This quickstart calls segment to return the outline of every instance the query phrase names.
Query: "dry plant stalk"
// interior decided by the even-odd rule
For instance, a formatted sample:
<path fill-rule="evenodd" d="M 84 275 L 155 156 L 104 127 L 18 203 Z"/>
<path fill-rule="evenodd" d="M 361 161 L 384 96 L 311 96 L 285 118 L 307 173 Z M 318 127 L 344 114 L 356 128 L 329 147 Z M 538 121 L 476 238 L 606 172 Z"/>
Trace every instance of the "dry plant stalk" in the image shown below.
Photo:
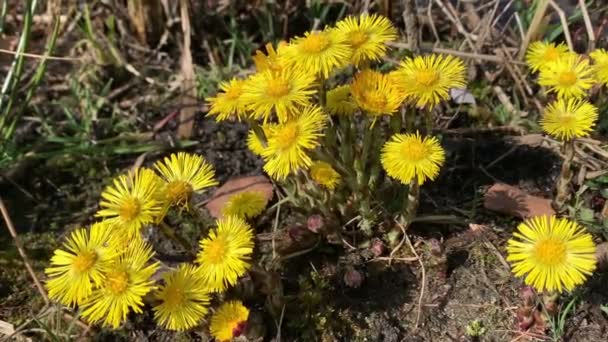
<path fill-rule="evenodd" d="M 183 42 L 181 60 L 182 92 L 182 108 L 180 111 L 180 122 L 177 133 L 179 138 L 191 138 L 193 129 L 194 117 L 197 108 L 191 104 L 192 99 L 196 99 L 196 90 L 194 78 L 194 69 L 191 51 L 191 28 L 189 16 L 188 0 L 181 0 L 180 3 L 182 28 L 183 34 Z"/>
<path fill-rule="evenodd" d="M 572 178 L 572 172 L 571 167 L 575 152 L 574 139 L 564 142 L 564 159 L 558 181 L 556 187 L 556 195 L 553 204 L 554 209 L 558 212 L 564 211 L 566 202 L 567 202 L 569 195 L 569 185 Z"/>

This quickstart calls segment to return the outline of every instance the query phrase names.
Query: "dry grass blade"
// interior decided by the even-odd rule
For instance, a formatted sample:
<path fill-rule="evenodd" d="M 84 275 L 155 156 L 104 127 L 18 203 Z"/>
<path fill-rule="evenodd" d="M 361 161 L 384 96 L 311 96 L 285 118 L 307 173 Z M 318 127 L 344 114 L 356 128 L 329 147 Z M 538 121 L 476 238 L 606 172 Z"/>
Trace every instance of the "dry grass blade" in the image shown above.
<path fill-rule="evenodd" d="M 549 5 L 549 0 L 541 0 L 538 4 L 533 18 L 529 26 L 523 41 L 522 40 L 519 53 L 517 58 L 522 61 L 526 53 L 528 47 L 533 37 L 535 37 L 541 24 L 546 12 Z"/>
<path fill-rule="evenodd" d="M 560 19 L 560 20 L 565 38 L 570 51 L 574 51 L 571 35 L 568 26 L 568 22 L 565 13 L 559 5 L 552 0 L 548 1 L 552 7 L 557 13 Z"/>
<path fill-rule="evenodd" d="M 180 3 L 183 38 L 183 43 L 181 55 L 182 97 L 182 108 L 180 112 L 180 124 L 177 133 L 178 137 L 183 138 L 191 138 L 193 130 L 193 121 L 196 110 L 195 106 L 190 105 L 191 99 L 196 98 L 196 90 L 194 78 L 194 69 L 191 51 L 191 28 L 189 16 L 188 0 L 181 0 Z"/>
<path fill-rule="evenodd" d="M 595 35 L 586 4 L 584 0 L 579 0 L 579 5 L 584 21 L 586 30 L 588 37 L 589 42 L 587 51 L 591 51 L 595 49 L 595 42 L 596 40 Z"/>

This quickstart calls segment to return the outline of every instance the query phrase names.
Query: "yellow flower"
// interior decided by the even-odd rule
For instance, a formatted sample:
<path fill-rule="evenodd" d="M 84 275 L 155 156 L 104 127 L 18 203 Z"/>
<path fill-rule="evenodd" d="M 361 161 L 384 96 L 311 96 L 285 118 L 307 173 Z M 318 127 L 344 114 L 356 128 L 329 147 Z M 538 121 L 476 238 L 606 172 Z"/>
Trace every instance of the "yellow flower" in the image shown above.
<path fill-rule="evenodd" d="M 236 337 L 238 337 L 244 332 L 250 311 L 239 301 L 230 301 L 221 305 L 211 318 L 210 327 L 210 332 L 215 339 L 221 342 L 229 341 Z"/>
<path fill-rule="evenodd" d="M 280 41 L 278 45 L 276 51 L 271 43 L 266 44 L 265 47 L 267 52 L 267 56 L 261 51 L 258 49 L 253 57 L 253 59 L 256 69 L 256 71 L 260 72 L 268 70 L 275 72 L 280 72 L 283 68 L 280 58 L 283 50 L 288 44 L 284 41 Z"/>
<path fill-rule="evenodd" d="M 266 147 L 267 141 L 273 128 L 277 126 L 274 124 L 262 124 L 261 127 L 266 141 L 262 141 L 258 136 L 253 129 L 249 131 L 247 139 L 247 145 L 250 150 L 256 155 L 261 156 Z"/>
<path fill-rule="evenodd" d="M 151 247 L 141 239 L 134 239 L 125 252 L 114 262 L 106 273 L 104 280 L 83 305 L 82 316 L 92 323 L 100 322 L 105 326 L 116 328 L 127 318 L 128 313 L 132 310 L 137 313 L 142 313 L 143 297 L 154 289 L 154 282 L 151 278 L 159 267 L 158 263 L 148 264 L 154 254 Z"/>
<path fill-rule="evenodd" d="M 155 163 L 155 169 L 159 172 L 166 183 L 163 192 L 166 200 L 169 205 L 187 204 L 192 193 L 219 184 L 215 179 L 215 172 L 212 166 L 201 155 L 180 152 Z"/>
<path fill-rule="evenodd" d="M 383 147 L 381 157 L 381 162 L 388 175 L 399 180 L 404 184 L 408 184 L 412 179 L 416 178 L 419 184 L 423 184 L 428 179 L 433 180 L 438 176 L 440 168 L 443 164 L 445 160 L 445 154 L 443 149 L 435 137 L 426 137 L 422 138 L 418 132 L 415 134 L 395 134 L 391 138 Z"/>
<path fill-rule="evenodd" d="M 427 107 L 432 108 L 436 106 L 440 101 L 449 99 L 449 92 L 450 88 L 463 88 L 466 86 L 465 79 L 465 66 L 461 59 L 450 55 L 440 55 L 433 54 L 425 56 L 418 56 L 414 58 L 408 58 L 401 63 L 400 67 L 395 73 L 395 78 L 407 99 L 419 107 Z"/>
<path fill-rule="evenodd" d="M 96 217 L 104 217 L 107 222 L 122 229 L 127 236 L 131 237 L 138 234 L 141 227 L 146 224 L 153 222 L 157 215 L 161 214 L 162 204 L 159 193 L 162 181 L 154 172 L 146 168 L 142 168 L 118 177 L 114 180 L 112 185 L 107 187 L 101 195 L 103 200 L 99 203 L 102 209 L 96 213 Z"/>
<path fill-rule="evenodd" d="M 310 97 L 317 91 L 311 89 L 315 80 L 313 76 L 300 69 L 286 68 L 277 73 L 269 70 L 257 73 L 250 78 L 243 90 L 243 99 L 248 103 L 248 107 L 252 112 L 252 117 L 256 119 L 263 119 L 265 123 L 269 120 L 274 109 L 280 122 L 284 122 L 288 120 L 298 107 L 308 105 Z"/>
<path fill-rule="evenodd" d="M 197 273 L 197 269 L 192 265 L 186 264 L 182 264 L 178 269 L 165 273 L 163 277 L 164 285 L 156 292 L 156 297 L 161 303 L 154 307 L 154 315 L 158 324 L 170 330 L 185 330 L 196 326 L 202 319 L 208 311 L 209 299 L 209 291 L 203 278 Z"/>
<path fill-rule="evenodd" d="M 362 109 L 369 115 L 376 117 L 386 114 L 391 115 L 398 110 L 403 100 L 403 95 L 389 76 L 372 70 L 364 70 L 355 76 L 351 88 L 352 96 L 358 106 Z"/>
<path fill-rule="evenodd" d="M 325 108 L 329 114 L 334 115 L 351 115 L 355 113 L 358 108 L 351 96 L 351 85 L 343 85 L 335 88 L 331 90 L 326 93 L 326 103 Z"/>
<path fill-rule="evenodd" d="M 595 74 L 596 80 L 604 85 L 608 85 L 608 52 L 603 49 L 597 49 L 590 53 L 590 57 L 591 57 L 594 63 L 592 67 Z"/>
<path fill-rule="evenodd" d="M 285 47 L 285 52 L 283 56 L 283 60 L 289 68 L 301 70 L 307 73 L 315 75 L 319 75 L 324 78 L 328 78 L 334 69 L 345 66 L 348 62 L 351 56 L 351 50 L 346 41 L 346 37 L 342 34 L 334 29 L 326 29 L 321 31 L 306 32 L 304 36 L 293 39 L 289 46 Z"/>
<path fill-rule="evenodd" d="M 562 43 L 558 44 L 546 42 L 536 41 L 529 46 L 526 56 L 526 62 L 530 69 L 534 72 L 544 68 L 547 64 L 569 55 L 572 53 L 566 45 Z"/>
<path fill-rule="evenodd" d="M 247 80 L 241 80 L 234 78 L 228 82 L 223 82 L 219 85 L 222 92 L 217 94 L 216 97 L 212 97 L 207 100 L 210 107 L 208 115 L 216 115 L 215 121 L 218 122 L 234 117 L 240 122 L 246 115 L 246 103 L 243 99 L 243 88 Z"/>
<path fill-rule="evenodd" d="M 563 140 L 568 140 L 575 138 L 588 136 L 589 133 L 593 128 L 598 117 L 598 113 L 597 108 L 590 103 L 584 100 L 571 98 L 567 99 L 560 99 L 548 105 L 540 121 L 541 126 L 544 131 L 558 139 Z"/>
<path fill-rule="evenodd" d="M 60 249 L 56 249 L 51 260 L 51 266 L 45 269 L 45 273 L 49 276 L 46 285 L 49 291 L 49 297 L 65 305 L 81 304 L 93 291 L 93 287 L 102 283 L 104 279 L 104 273 L 108 271 L 113 259 L 119 255 L 115 239 L 111 234 L 112 230 L 108 223 L 102 221 L 92 225 L 90 229 L 78 229 L 72 232 L 70 236 Z"/>
<path fill-rule="evenodd" d="M 370 15 L 364 14 L 358 17 L 349 17 L 337 23 L 336 25 L 339 32 L 347 37 L 347 41 L 353 51 L 351 60 L 354 65 L 358 66 L 363 62 L 379 59 L 386 54 L 386 43 L 397 39 L 397 31 L 390 21 L 385 17 L 374 14 Z"/>
<path fill-rule="evenodd" d="M 254 238 L 252 229 L 242 218 L 228 216 L 221 219 L 217 220 L 217 228 L 211 231 L 208 238 L 200 240 L 200 250 L 197 256 L 196 262 L 200 265 L 200 273 L 211 290 L 216 291 L 223 291 L 226 286 L 235 285 L 239 277 L 243 275 L 249 267 L 254 244 L 253 239 Z"/>
<path fill-rule="evenodd" d="M 547 87 L 549 91 L 556 93 L 558 97 L 566 98 L 569 97 L 576 97 L 580 98 L 585 96 L 585 91 L 592 87 L 594 83 L 593 70 L 589 65 L 588 60 L 575 55 L 570 55 L 553 62 L 549 63 L 541 69 L 538 83 L 543 86 Z"/>
<path fill-rule="evenodd" d="M 303 109 L 301 114 L 296 118 L 288 122 L 279 125 L 271 129 L 271 133 L 268 140 L 268 147 L 263 151 L 262 155 L 266 162 L 264 169 L 270 176 L 278 180 L 284 180 L 291 172 L 296 172 L 300 169 L 306 169 L 313 163 L 307 153 L 317 147 L 320 143 L 320 139 L 323 135 L 322 131 L 325 127 L 327 120 L 327 116 L 323 113 L 319 107 L 312 105 Z"/>
<path fill-rule="evenodd" d="M 313 180 L 318 184 L 331 190 L 335 189 L 336 185 L 339 183 L 341 178 L 339 174 L 329 163 L 321 161 L 317 161 L 311 166 L 310 171 L 310 175 Z"/>
<path fill-rule="evenodd" d="M 231 196 L 227 201 L 222 209 L 222 216 L 234 216 L 246 219 L 254 218 L 260 215 L 266 207 L 268 200 L 264 194 L 258 191 L 242 191 Z"/>
<path fill-rule="evenodd" d="M 513 233 L 513 238 L 508 241 L 507 249 L 508 255 L 506 259 L 512 263 L 514 275 L 520 277 L 525 275 L 525 283 L 533 286 L 539 291 L 555 291 L 572 290 L 578 285 L 582 284 L 589 275 L 596 269 L 596 258 L 595 254 L 596 248 L 591 235 L 575 222 L 550 216 L 541 216 L 529 219 L 520 224 L 517 231 Z"/>

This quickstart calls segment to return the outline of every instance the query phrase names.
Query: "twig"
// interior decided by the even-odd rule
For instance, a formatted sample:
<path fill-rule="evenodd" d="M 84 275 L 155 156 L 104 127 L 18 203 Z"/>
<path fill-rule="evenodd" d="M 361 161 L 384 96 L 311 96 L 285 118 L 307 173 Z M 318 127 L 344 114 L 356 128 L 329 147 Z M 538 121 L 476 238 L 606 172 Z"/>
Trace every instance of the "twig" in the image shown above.
<path fill-rule="evenodd" d="M 531 40 L 536 34 L 540 26 L 549 5 L 549 0 L 541 0 L 538 5 L 533 18 L 527 31 L 523 41 L 522 41 L 519 53 L 517 59 L 521 61 L 524 57 Z"/>
<path fill-rule="evenodd" d="M 32 267 L 28 257 L 18 236 L 13 224 L 11 220 L 7 209 L 1 197 L 0 198 L 0 211 L 11 236 L 12 236 L 19 253 L 23 260 L 26 268 L 28 272 L 32 278 L 40 294 L 43 298 L 45 305 L 49 305 L 50 301 L 46 292 L 42 284 L 36 275 Z"/>
<path fill-rule="evenodd" d="M 579 0 L 579 5 L 584 21 L 589 41 L 588 47 L 587 51 L 591 51 L 595 49 L 595 35 L 589 15 L 586 4 L 584 0 Z"/>
<path fill-rule="evenodd" d="M 406 230 L 405 227 L 396 221 L 395 220 L 396 223 L 402 231 L 403 235 L 402 239 L 400 241 L 397 246 L 395 246 L 389 255 L 388 260 L 388 264 L 390 267 L 393 259 L 393 255 L 402 247 L 405 242 L 407 238 Z"/>
<path fill-rule="evenodd" d="M 426 273 L 424 265 L 421 258 L 417 253 L 408 236 L 404 233 L 405 237 L 408 244 L 412 252 L 418 259 L 418 261 L 421 267 L 422 278 L 421 282 L 420 293 L 418 301 L 418 306 L 416 319 L 414 329 L 415 330 L 418 328 L 420 320 L 422 309 L 422 303 L 424 295 L 426 284 Z M 398 222 L 397 225 L 401 226 Z M 404 229 L 403 227 L 400 228 Z"/>
<path fill-rule="evenodd" d="M 426 52 L 432 52 L 444 54 L 448 54 L 464 58 L 497 63 L 508 63 L 505 59 L 495 55 L 482 54 L 478 53 L 465 52 L 457 50 L 451 49 L 434 47 L 430 46 L 421 45 L 420 49 Z M 387 44 L 392 47 L 410 49 L 409 43 L 397 42 L 392 42 Z M 512 64 L 524 65 L 524 62 L 514 61 L 513 60 Z"/>
<path fill-rule="evenodd" d="M 0 49 L 0 53 L 8 54 L 16 56 L 22 56 L 32 58 L 46 60 L 65 61 L 76 62 L 83 62 L 85 61 L 81 58 L 69 57 L 49 56 L 31 53 L 13 51 L 5 49 Z M 89 63 L 88 60 L 87 63 Z"/>
<path fill-rule="evenodd" d="M 183 44 L 181 54 L 181 75 L 183 79 L 182 89 L 191 89 L 190 94 L 194 97 L 196 97 L 196 90 L 194 87 L 194 81 L 193 77 L 194 73 L 194 69 L 191 50 L 191 26 L 190 24 L 188 2 L 187 0 L 181 0 L 180 4 L 181 20 L 182 24 Z M 181 138 L 190 138 L 192 135 L 194 121 L 191 119 L 195 116 L 196 109 L 192 108 L 180 110 L 180 120 L 182 123 L 178 126 L 177 135 Z M 186 99 L 182 96 L 182 102 L 185 103 Z"/>
<path fill-rule="evenodd" d="M 568 26 L 568 22 L 564 12 L 561 7 L 552 0 L 549 0 L 549 2 L 552 7 L 557 13 L 560 18 L 561 23 L 564 33 L 565 38 L 570 51 L 574 51 L 572 40 Z"/>
<path fill-rule="evenodd" d="M 271 242 L 272 246 L 273 259 L 277 258 L 276 257 L 276 238 L 280 213 L 281 206 L 283 199 L 280 199 L 277 203 L 277 210 L 275 216 L 275 221 L 273 225 L 273 231 L 272 238 Z"/>
<path fill-rule="evenodd" d="M 402 15 L 405 23 L 406 33 L 407 40 L 411 50 L 417 53 L 419 46 L 419 38 L 418 22 L 416 12 L 416 7 L 415 0 L 403 0 L 403 7 L 404 9 Z"/>

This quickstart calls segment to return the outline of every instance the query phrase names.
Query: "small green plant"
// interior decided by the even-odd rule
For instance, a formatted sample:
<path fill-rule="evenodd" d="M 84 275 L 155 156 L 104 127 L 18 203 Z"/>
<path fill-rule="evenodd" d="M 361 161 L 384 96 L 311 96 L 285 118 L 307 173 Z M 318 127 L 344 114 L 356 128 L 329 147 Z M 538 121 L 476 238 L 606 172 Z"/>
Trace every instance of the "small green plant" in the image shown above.
<path fill-rule="evenodd" d="M 470 322 L 469 323 L 466 327 L 466 331 L 465 331 L 468 336 L 474 338 L 478 338 L 482 336 L 486 333 L 486 329 L 483 323 L 483 321 L 477 319 Z"/>
<path fill-rule="evenodd" d="M 551 340 L 557 342 L 562 341 L 566 330 L 566 323 L 568 316 L 574 312 L 576 308 L 576 304 L 579 298 L 577 296 L 573 296 L 570 300 L 565 307 L 561 308 L 557 314 L 553 316 L 545 311 L 545 313 L 548 318 Z"/>

